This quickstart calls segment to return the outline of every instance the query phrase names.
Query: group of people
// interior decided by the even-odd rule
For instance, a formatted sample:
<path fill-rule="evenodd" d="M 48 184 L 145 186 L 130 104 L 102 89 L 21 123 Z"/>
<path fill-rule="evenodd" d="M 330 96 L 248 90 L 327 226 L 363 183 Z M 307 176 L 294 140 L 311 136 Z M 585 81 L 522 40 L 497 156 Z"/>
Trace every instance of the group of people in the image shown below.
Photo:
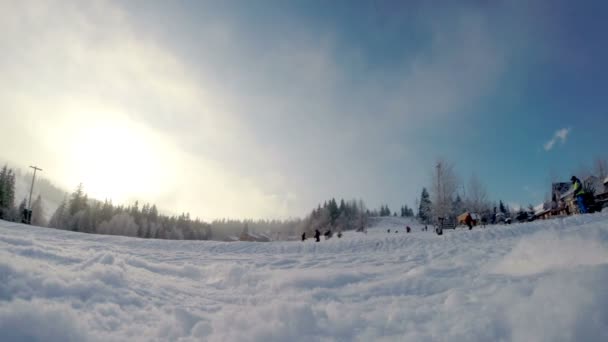
<path fill-rule="evenodd" d="M 411 232 L 411 228 L 408 226 L 405 227 L 406 233 L 410 233 Z M 388 228 L 387 233 L 390 233 L 391 231 L 391 229 L 389 229 Z M 398 230 L 395 230 L 395 233 L 398 233 Z"/>
<path fill-rule="evenodd" d="M 320 240 L 321 232 L 317 229 L 315 229 L 315 232 L 314 237 L 316 241 L 316 242 L 320 242 Z M 326 240 L 332 237 L 333 235 L 334 234 L 330 231 L 332 230 L 328 230 L 322 235 L 324 235 Z M 301 241 L 305 241 L 307 239 L 306 234 L 306 232 L 303 232 L 301 236 Z M 337 235 L 338 239 L 342 237 L 342 233 L 340 230 Z"/>

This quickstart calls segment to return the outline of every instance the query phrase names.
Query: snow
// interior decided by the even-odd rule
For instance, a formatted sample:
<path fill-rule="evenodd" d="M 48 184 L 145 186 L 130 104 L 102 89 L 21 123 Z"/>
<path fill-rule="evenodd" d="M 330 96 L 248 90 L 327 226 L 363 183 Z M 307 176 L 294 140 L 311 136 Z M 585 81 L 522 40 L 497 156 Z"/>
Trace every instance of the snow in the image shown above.
<path fill-rule="evenodd" d="M 607 341 L 608 335 L 608 215 L 602 213 L 527 223 L 445 231 L 443 236 L 421 231 L 421 226 L 399 218 L 376 219 L 367 234 L 351 232 L 319 242 L 228 242 L 151 240 L 114 236 L 91 235 L 22 225 L 0 220 L 0 337 L 5 341 L 398 341 Z M 412 226 L 412 234 L 404 233 L 405 224 Z"/>

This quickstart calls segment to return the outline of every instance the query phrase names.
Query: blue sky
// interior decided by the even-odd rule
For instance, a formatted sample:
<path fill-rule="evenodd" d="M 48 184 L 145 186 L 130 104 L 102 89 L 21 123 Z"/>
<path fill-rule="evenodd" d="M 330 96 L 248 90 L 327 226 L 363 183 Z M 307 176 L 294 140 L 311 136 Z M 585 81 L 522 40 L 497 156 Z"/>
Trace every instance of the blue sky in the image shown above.
<path fill-rule="evenodd" d="M 120 2 L 106 1 L 84 4 L 79 2 L 19 3 L 8 2 L 1 35 L 10 53 L 0 60 L 0 69 L 6 76 L 0 88 L 5 89 L 3 121 L 15 127 L 5 139 L 25 139 L 38 133 L 22 122 L 36 122 L 47 136 L 17 149 L 2 147 L 3 157 L 24 165 L 34 158 L 49 166 L 47 176 L 70 188 L 82 180 L 94 196 L 128 200 L 146 198 L 172 210 L 186 210 L 203 217 L 300 217 L 319 202 L 331 197 L 363 198 L 371 208 L 386 202 L 394 210 L 404 203 L 412 206 L 423 185 L 428 187 L 436 158 L 452 160 L 464 184 L 474 172 L 486 186 L 491 199 L 526 205 L 542 201 L 552 179 L 568 179 L 571 173 L 591 164 L 595 157 L 608 158 L 603 137 L 608 120 L 605 98 L 608 80 L 607 8 L 603 2 L 539 1 L 470 1 L 466 2 L 414 1 L 322 1 Z M 147 178 L 126 170 L 124 175 L 141 180 L 137 183 L 107 181 L 117 168 L 131 171 L 143 165 L 148 170 Z M 151 150 L 134 163 L 135 150 L 120 151 L 123 144 Z M 98 141 L 114 136 L 114 146 L 106 147 Z M 86 126 L 84 137 L 67 134 Z M 558 131 L 567 132 L 545 149 Z M 73 150 L 75 139 L 82 148 Z"/>

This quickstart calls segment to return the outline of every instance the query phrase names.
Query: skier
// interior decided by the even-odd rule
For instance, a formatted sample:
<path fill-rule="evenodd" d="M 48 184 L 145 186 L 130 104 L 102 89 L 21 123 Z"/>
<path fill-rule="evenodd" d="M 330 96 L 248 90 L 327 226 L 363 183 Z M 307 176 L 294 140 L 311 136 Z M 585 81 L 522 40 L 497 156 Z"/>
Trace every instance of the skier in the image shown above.
<path fill-rule="evenodd" d="M 315 234 L 314 236 L 316 240 L 316 242 L 320 242 L 320 236 L 321 234 L 319 230 L 317 229 L 315 229 Z"/>
<path fill-rule="evenodd" d="M 307 233 L 303 232 L 301 238 L 302 241 L 305 241 L 306 239 L 306 234 Z"/>
<path fill-rule="evenodd" d="M 406 226 L 406 233 L 410 233 L 411 232 L 411 228 L 408 226 Z"/>
<path fill-rule="evenodd" d="M 584 202 L 584 197 L 585 193 L 582 185 L 580 181 L 577 177 L 573 176 L 571 178 L 573 190 L 573 196 L 576 198 L 580 213 L 583 214 L 587 213 L 587 209 Z"/>

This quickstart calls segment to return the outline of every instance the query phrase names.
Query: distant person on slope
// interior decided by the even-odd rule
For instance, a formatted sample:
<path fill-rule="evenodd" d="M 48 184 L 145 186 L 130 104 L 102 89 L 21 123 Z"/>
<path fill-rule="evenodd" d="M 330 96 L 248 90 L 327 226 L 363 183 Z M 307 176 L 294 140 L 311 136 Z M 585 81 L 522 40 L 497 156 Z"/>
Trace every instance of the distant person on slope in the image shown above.
<path fill-rule="evenodd" d="M 303 232 L 302 237 L 301 235 L 301 240 L 304 241 L 306 240 L 306 232 Z"/>
<path fill-rule="evenodd" d="M 317 229 L 315 229 L 315 234 L 314 236 L 316 240 L 316 242 L 320 242 L 320 236 L 321 234 L 319 230 Z"/>
<path fill-rule="evenodd" d="M 573 196 L 576 198 L 580 213 L 583 214 L 587 213 L 587 210 L 584 203 L 584 197 L 585 193 L 582 185 L 580 181 L 577 177 L 573 176 L 571 178 L 573 190 Z"/>

